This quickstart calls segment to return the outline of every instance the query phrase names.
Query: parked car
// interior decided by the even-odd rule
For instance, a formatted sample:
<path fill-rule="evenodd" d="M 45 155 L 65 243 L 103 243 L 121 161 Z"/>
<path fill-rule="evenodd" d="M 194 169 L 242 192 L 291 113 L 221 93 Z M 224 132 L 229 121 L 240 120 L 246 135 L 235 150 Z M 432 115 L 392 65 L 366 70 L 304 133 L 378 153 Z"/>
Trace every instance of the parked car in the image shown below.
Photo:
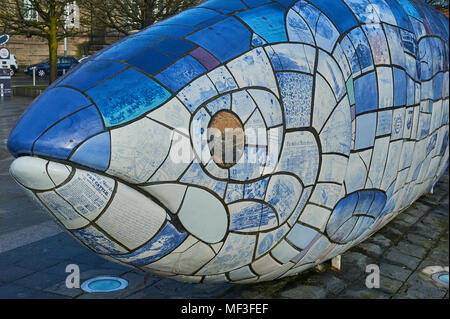
<path fill-rule="evenodd" d="M 14 54 L 10 54 L 9 56 L 9 60 L 5 59 L 2 59 L 1 62 L 0 68 L 5 68 L 9 64 L 10 71 L 10 75 L 11 77 L 15 75 L 17 72 L 19 66 L 18 65 L 17 60 Z"/>
<path fill-rule="evenodd" d="M 17 73 L 19 66 L 16 58 L 14 54 L 10 54 L 10 73 L 11 77 L 15 75 Z"/>
<path fill-rule="evenodd" d="M 86 61 L 92 56 L 89 55 L 87 56 L 83 56 L 83 57 L 79 59 L 79 63 L 81 63 Z"/>
<path fill-rule="evenodd" d="M 79 62 L 76 58 L 72 57 L 57 57 L 57 66 L 58 76 L 63 74 L 75 66 L 79 64 Z M 33 75 L 33 68 L 35 68 L 37 76 L 44 77 L 50 73 L 50 69 L 49 58 L 37 64 L 25 68 L 24 72 L 29 75 Z"/>

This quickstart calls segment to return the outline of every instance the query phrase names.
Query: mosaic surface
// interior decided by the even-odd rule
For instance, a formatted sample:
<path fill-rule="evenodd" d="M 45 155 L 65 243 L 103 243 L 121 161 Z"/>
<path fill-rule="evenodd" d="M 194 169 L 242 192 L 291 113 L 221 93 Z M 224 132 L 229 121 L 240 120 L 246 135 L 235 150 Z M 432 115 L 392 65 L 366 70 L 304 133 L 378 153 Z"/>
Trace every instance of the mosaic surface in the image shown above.
<path fill-rule="evenodd" d="M 52 86 L 38 98 L 18 122 L 9 139 L 8 148 L 18 159 L 11 165 L 11 173 L 27 192 L 51 213 L 54 218 L 82 243 L 106 258 L 142 269 L 158 275 L 191 282 L 223 282 L 246 283 L 271 280 L 296 274 L 343 253 L 378 230 L 433 187 L 448 165 L 449 99 L 449 39 L 448 19 L 420 1 L 394 0 L 211 0 L 133 35 L 98 53 Z M 229 125 L 237 131 L 230 160 L 210 150 L 211 145 L 222 145 L 223 141 L 210 134 L 212 127 L 223 133 Z"/>

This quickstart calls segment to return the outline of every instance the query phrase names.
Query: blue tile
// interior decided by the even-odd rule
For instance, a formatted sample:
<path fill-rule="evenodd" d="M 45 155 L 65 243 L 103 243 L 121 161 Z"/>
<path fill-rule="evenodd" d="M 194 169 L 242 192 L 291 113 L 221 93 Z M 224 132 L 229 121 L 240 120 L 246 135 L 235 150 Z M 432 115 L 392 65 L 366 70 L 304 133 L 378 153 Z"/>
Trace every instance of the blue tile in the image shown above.
<path fill-rule="evenodd" d="M 80 67 L 76 72 L 72 73 L 70 77 L 66 78 L 57 85 L 60 86 L 69 86 L 74 87 L 80 90 L 80 91 L 84 91 L 116 74 L 121 71 L 128 67 L 124 64 L 115 62 L 105 61 L 97 61 L 93 60 L 95 61 L 90 61 L 80 66 Z"/>
<path fill-rule="evenodd" d="M 265 196 L 266 191 L 269 179 L 270 178 L 267 178 L 251 184 L 246 184 L 245 187 L 245 191 L 244 198 L 247 199 L 258 199 L 263 200 Z"/>
<path fill-rule="evenodd" d="M 400 5 L 394 0 L 385 0 L 387 4 L 388 4 L 394 15 L 398 26 L 407 30 L 412 31 L 413 31 L 413 29 L 410 21 L 408 17 L 408 16 Z"/>
<path fill-rule="evenodd" d="M 196 60 L 190 56 L 186 56 L 175 63 L 167 69 L 158 74 L 156 77 L 161 83 L 165 85 L 174 92 L 177 92 L 187 84 L 202 74 L 206 72 L 206 69 Z"/>
<path fill-rule="evenodd" d="M 205 21 L 215 17 L 220 14 L 212 10 L 207 9 L 203 8 L 193 8 L 184 11 L 177 15 L 165 20 L 158 23 L 158 25 L 179 25 L 194 26 Z"/>
<path fill-rule="evenodd" d="M 110 156 L 111 151 L 110 146 L 110 132 L 106 132 L 92 138 L 88 140 L 79 147 L 75 152 L 70 159 L 73 162 L 95 169 L 101 171 L 106 171 L 109 166 Z"/>
<path fill-rule="evenodd" d="M 381 136 L 391 134 L 392 124 L 392 112 L 393 111 L 389 110 L 388 111 L 384 111 L 378 112 L 378 122 L 377 127 L 376 136 Z"/>
<path fill-rule="evenodd" d="M 373 146 L 374 144 L 376 130 L 377 118 L 377 113 L 371 113 L 363 115 L 356 117 L 356 137 L 355 148 L 356 150 L 360 149 L 364 149 Z"/>
<path fill-rule="evenodd" d="M 147 35 L 143 35 L 139 34 L 128 37 L 124 38 L 124 39 L 103 51 L 95 57 L 95 60 L 109 60 L 122 61 L 134 55 L 160 41 L 165 38 L 161 36 Z"/>
<path fill-rule="evenodd" d="M 8 142 L 8 148 L 12 154 L 16 156 L 20 154 L 31 154 L 31 148 L 35 140 L 47 129 L 58 121 L 71 114 L 77 111 L 92 104 L 84 95 L 70 88 L 54 88 L 47 91 L 40 95 L 28 109 L 26 113 L 21 117 L 10 134 Z"/>
<path fill-rule="evenodd" d="M 397 0 L 397 1 L 403 8 L 406 13 L 411 16 L 419 20 L 420 21 L 422 21 L 422 17 L 421 16 L 418 12 L 413 4 L 408 0 Z"/>
<path fill-rule="evenodd" d="M 94 250 L 97 254 L 120 254 L 123 252 L 116 249 L 117 244 L 105 236 L 101 235 L 101 233 L 96 230 L 96 233 L 88 229 L 82 229 L 80 230 L 73 231 L 73 234 L 87 246 Z"/>
<path fill-rule="evenodd" d="M 359 78 L 354 81 L 355 94 L 356 110 L 356 114 L 358 114 L 369 111 L 378 109 L 378 94 L 376 74 L 372 72 Z"/>
<path fill-rule="evenodd" d="M 242 12 L 237 14 L 251 29 L 269 43 L 282 42 L 287 42 L 287 36 L 285 26 L 285 19 L 286 9 L 278 4 L 272 3 L 264 6 Z"/>
<path fill-rule="evenodd" d="M 308 75 L 290 72 L 278 72 L 277 76 L 279 83 L 284 106 L 286 126 L 288 128 L 303 127 L 310 126 L 311 116 L 312 91 L 313 77 Z"/>
<path fill-rule="evenodd" d="M 33 153 L 37 155 L 53 157 L 51 158 L 67 159 L 75 147 L 89 138 L 103 131 L 104 130 L 102 121 L 100 115 L 95 107 L 91 106 L 76 113 L 58 123 L 41 136 L 34 144 Z"/>
<path fill-rule="evenodd" d="M 179 54 L 183 54 L 192 49 L 196 46 L 195 45 L 185 40 L 181 39 L 172 38 L 168 38 L 152 46 L 152 49 L 159 51 L 163 53 L 175 54 L 175 53 Z"/>
<path fill-rule="evenodd" d="M 240 0 L 243 2 L 249 7 L 251 8 L 265 4 L 272 2 L 272 0 Z"/>
<path fill-rule="evenodd" d="M 287 237 L 288 240 L 294 245 L 298 248 L 303 249 L 307 248 L 308 246 L 313 240 L 317 235 L 318 233 L 317 231 L 310 228 L 302 225 L 300 224 L 295 224 L 295 225 L 289 233 Z"/>
<path fill-rule="evenodd" d="M 361 68 L 363 70 L 372 66 L 373 66 L 372 52 L 368 41 L 364 33 L 361 28 L 356 28 L 351 31 L 348 36 L 352 42 L 358 56 Z"/>
<path fill-rule="evenodd" d="M 106 126 L 110 127 L 122 124 L 130 121 L 150 111 L 165 102 L 171 95 L 168 91 L 152 79 L 137 71 L 132 69 L 128 69 L 109 80 L 87 91 L 87 93 L 94 101 L 99 108 L 104 119 Z"/>
<path fill-rule="evenodd" d="M 277 2 L 286 7 L 287 8 L 291 7 L 291 6 L 297 2 L 299 1 L 297 0 L 275 0 L 275 2 Z"/>
<path fill-rule="evenodd" d="M 379 191 L 374 191 L 374 199 L 372 203 L 369 211 L 369 215 L 373 216 L 375 218 L 379 218 L 382 211 L 386 204 L 387 198 L 385 194 L 383 192 Z"/>
<path fill-rule="evenodd" d="M 163 25 L 155 24 L 151 26 L 140 32 L 142 33 L 139 34 L 146 35 L 158 35 L 176 37 L 183 37 L 199 29 L 197 28 L 199 27 L 189 26 L 167 25 Z"/>
<path fill-rule="evenodd" d="M 348 37 L 347 36 L 343 38 L 341 42 L 341 46 L 345 53 L 349 62 L 351 69 L 352 73 L 355 74 L 361 71 L 361 68 L 359 62 L 358 56 L 353 45 Z"/>
<path fill-rule="evenodd" d="M 407 86 L 406 73 L 402 70 L 394 67 L 393 69 L 394 73 L 394 106 L 399 107 L 399 106 L 403 106 L 406 104 L 407 92 Z"/>
<path fill-rule="evenodd" d="M 383 209 L 385 208 L 387 198 L 383 191 L 375 190 L 362 190 L 345 197 L 338 203 L 333 211 L 326 228 L 328 234 L 333 241 L 344 244 L 361 236 L 370 226 L 376 222 L 376 219 L 381 217 Z"/>
<path fill-rule="evenodd" d="M 327 233 L 331 235 L 336 232 L 341 225 L 352 216 L 353 212 L 356 207 L 358 200 L 358 193 L 354 193 L 345 197 L 341 200 L 339 202 L 334 209 L 329 221 L 327 225 Z"/>
<path fill-rule="evenodd" d="M 358 192 L 358 203 L 353 213 L 353 215 L 364 215 L 369 213 L 369 210 L 374 199 L 374 192 L 370 191 L 360 191 L 362 192 Z"/>
<path fill-rule="evenodd" d="M 164 69 L 168 66 L 174 62 L 174 58 L 170 57 L 169 56 L 157 51 L 152 48 L 145 50 L 129 59 L 124 62 L 147 73 L 152 75 L 157 73 Z"/>
<path fill-rule="evenodd" d="M 141 248 L 130 254 L 124 255 L 119 256 L 121 257 L 114 257 L 120 261 L 121 260 L 133 257 L 137 259 L 129 263 L 133 265 L 139 267 L 145 266 L 158 260 L 165 256 L 177 248 L 185 239 L 187 237 L 187 233 L 182 233 L 178 232 L 176 228 L 171 224 L 167 223 L 164 227 L 151 241 Z"/>
<path fill-rule="evenodd" d="M 444 75 L 443 73 L 439 73 L 434 77 L 433 82 L 433 99 L 435 100 L 442 99 L 443 97 L 443 91 L 444 79 Z"/>
<path fill-rule="evenodd" d="M 408 75 L 407 80 L 407 101 L 406 105 L 409 106 L 414 105 L 415 103 L 415 90 L 416 88 L 415 83 Z M 441 92 L 442 94 L 442 91 Z"/>
<path fill-rule="evenodd" d="M 231 17 L 207 28 L 197 32 L 187 37 L 187 39 L 197 44 L 207 50 L 222 62 L 227 61 L 246 51 L 250 50 L 250 40 L 252 36 L 251 32 L 240 22 L 236 19 Z"/>
<path fill-rule="evenodd" d="M 358 23 L 356 19 L 348 7 L 340 0 L 331 1 L 327 0 L 311 0 L 310 2 L 317 7 L 327 15 L 329 19 L 333 21 L 341 34 L 343 34 L 350 29 L 358 25 Z"/>
<path fill-rule="evenodd" d="M 221 0 L 211 0 L 207 2 L 199 5 L 199 7 L 202 7 L 214 9 L 224 9 L 232 11 L 236 11 L 239 10 L 244 9 L 247 7 L 239 0 L 225 0 L 227 1 Z"/>
<path fill-rule="evenodd" d="M 261 224 L 262 204 L 254 202 L 248 202 L 242 209 L 235 213 L 231 214 L 230 221 L 230 228 L 229 226 L 230 231 L 244 231 L 247 229 L 258 228 Z"/>

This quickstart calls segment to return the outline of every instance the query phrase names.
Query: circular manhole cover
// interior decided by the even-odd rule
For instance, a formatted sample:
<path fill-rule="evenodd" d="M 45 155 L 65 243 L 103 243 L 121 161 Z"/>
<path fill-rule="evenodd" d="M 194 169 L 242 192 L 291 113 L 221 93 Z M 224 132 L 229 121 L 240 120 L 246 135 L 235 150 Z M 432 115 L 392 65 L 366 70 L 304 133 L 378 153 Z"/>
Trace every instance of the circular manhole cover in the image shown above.
<path fill-rule="evenodd" d="M 107 292 L 111 292 L 120 290 L 124 289 L 128 286 L 128 282 L 122 278 L 112 277 L 96 277 L 86 281 L 82 284 L 81 289 L 85 291 L 90 293 Z"/>

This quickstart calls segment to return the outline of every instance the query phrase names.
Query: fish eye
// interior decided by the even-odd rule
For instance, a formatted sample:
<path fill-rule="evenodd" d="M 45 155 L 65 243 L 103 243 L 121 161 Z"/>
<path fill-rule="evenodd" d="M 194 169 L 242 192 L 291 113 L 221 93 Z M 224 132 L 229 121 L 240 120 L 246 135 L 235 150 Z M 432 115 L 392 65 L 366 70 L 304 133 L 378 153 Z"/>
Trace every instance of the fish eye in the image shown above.
<path fill-rule="evenodd" d="M 235 165 L 241 158 L 244 153 L 245 145 L 245 136 L 244 127 L 238 116 L 229 111 L 220 111 L 213 116 L 208 127 L 208 143 L 211 155 L 215 163 L 220 167 L 224 169 L 227 169 Z"/>

